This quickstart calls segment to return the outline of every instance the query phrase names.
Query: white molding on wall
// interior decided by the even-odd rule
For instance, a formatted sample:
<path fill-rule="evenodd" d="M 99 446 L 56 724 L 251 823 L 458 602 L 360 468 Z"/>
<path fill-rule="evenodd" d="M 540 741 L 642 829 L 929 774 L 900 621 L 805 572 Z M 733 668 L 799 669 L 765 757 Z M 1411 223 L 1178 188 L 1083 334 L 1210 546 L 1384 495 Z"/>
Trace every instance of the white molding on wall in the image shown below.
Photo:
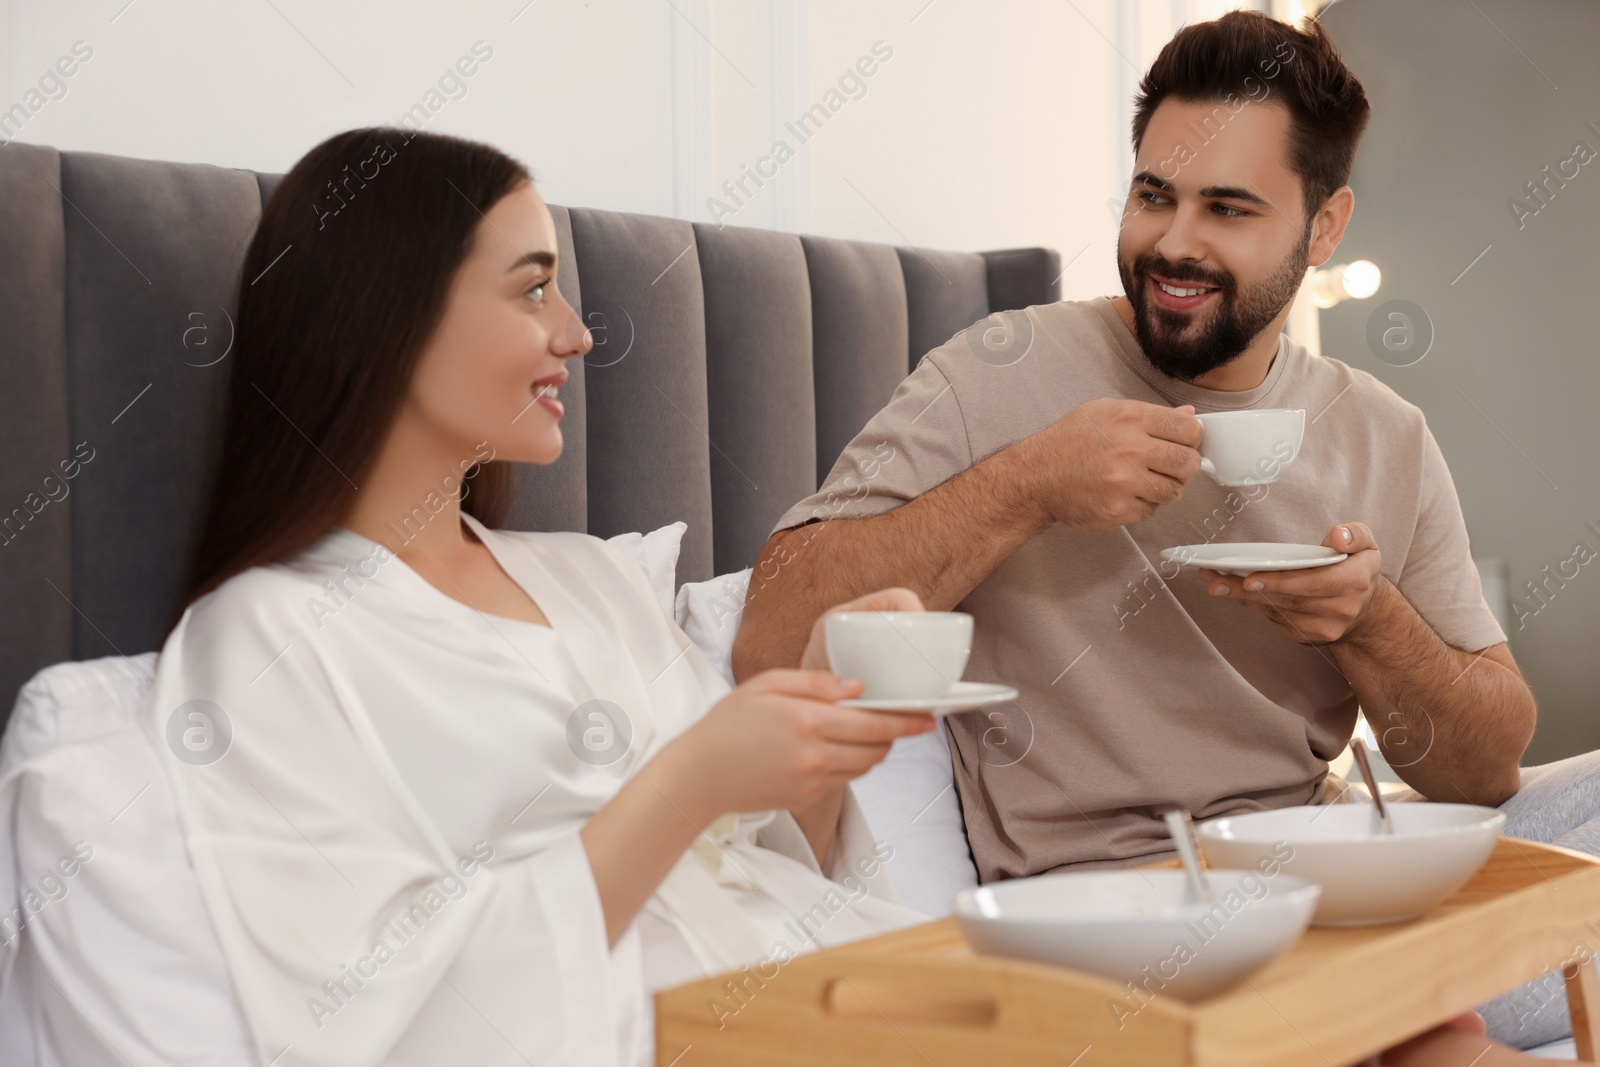
<path fill-rule="evenodd" d="M 771 0 L 769 7 L 769 141 L 790 140 L 784 126 L 804 108 L 809 94 L 809 0 Z M 807 232 L 810 227 L 811 158 L 809 148 L 801 144 L 792 163 L 781 168 L 772 180 L 771 226 L 775 229 L 792 232 Z"/>
<path fill-rule="evenodd" d="M 753 69 L 743 55 L 740 60 L 764 97 L 764 106 L 752 123 L 743 100 L 728 108 L 729 94 L 753 91 L 742 73 L 737 80 L 726 76 L 712 44 L 717 0 L 674 0 L 680 10 L 672 20 L 673 215 L 696 221 L 713 221 L 707 203 L 712 197 L 727 200 L 722 180 L 738 180 L 740 174 L 716 172 L 718 140 L 759 146 L 761 152 L 781 139 L 795 148 L 795 157 L 766 182 L 733 224 L 799 232 L 808 228 L 811 217 L 811 170 L 809 149 L 797 145 L 785 128 L 806 105 L 809 86 L 809 0 L 764 0 L 755 17 L 765 48 L 757 54 L 762 67 Z M 744 162 L 753 165 L 756 154 Z"/>
<path fill-rule="evenodd" d="M 1114 66 L 1116 119 L 1113 132 L 1113 153 L 1116 187 L 1112 194 L 1120 198 L 1126 196 L 1131 182 L 1133 157 L 1131 145 L 1131 125 L 1133 114 L 1133 98 L 1143 71 L 1134 71 L 1130 64 L 1142 66 L 1142 0 L 1115 0 L 1115 25 L 1116 49 L 1120 55 Z"/>
<path fill-rule="evenodd" d="M 0 61 L 4 66 L 0 71 L 0 86 L 4 86 L 6 97 L 0 108 L 8 108 L 15 103 L 34 85 L 33 79 L 39 76 L 34 69 L 34 0 L 9 0 L 1 14 L 5 45 Z"/>
<path fill-rule="evenodd" d="M 703 33 L 709 36 L 712 21 L 710 0 L 674 0 L 675 9 L 670 18 L 670 40 L 672 79 L 673 213 L 675 217 L 697 221 L 710 220 L 705 203 L 713 184 L 712 167 L 714 126 L 712 104 L 711 47 Z"/>

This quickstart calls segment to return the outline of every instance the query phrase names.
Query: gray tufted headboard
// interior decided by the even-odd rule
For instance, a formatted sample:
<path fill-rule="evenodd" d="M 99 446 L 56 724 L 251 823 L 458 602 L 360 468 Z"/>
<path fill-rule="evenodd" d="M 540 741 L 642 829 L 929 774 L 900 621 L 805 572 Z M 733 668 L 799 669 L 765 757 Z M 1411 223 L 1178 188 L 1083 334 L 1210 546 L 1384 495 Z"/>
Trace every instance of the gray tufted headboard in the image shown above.
<path fill-rule="evenodd" d="M 613 534 L 687 521 L 678 580 L 700 580 L 750 565 L 779 514 L 814 489 L 841 450 L 924 353 L 987 313 L 1058 300 L 1059 256 L 1041 248 L 975 254 L 928 251 L 584 209 L 552 207 L 561 241 L 561 289 L 596 332 L 597 345 L 563 391 L 567 450 L 551 468 L 521 468 L 510 527 Z M 70 152 L 12 142 L 0 151 L 0 688 L 0 717 L 29 675 L 52 662 L 152 650 L 173 607 L 218 427 L 236 273 L 262 204 L 278 178 L 251 171 Z"/>

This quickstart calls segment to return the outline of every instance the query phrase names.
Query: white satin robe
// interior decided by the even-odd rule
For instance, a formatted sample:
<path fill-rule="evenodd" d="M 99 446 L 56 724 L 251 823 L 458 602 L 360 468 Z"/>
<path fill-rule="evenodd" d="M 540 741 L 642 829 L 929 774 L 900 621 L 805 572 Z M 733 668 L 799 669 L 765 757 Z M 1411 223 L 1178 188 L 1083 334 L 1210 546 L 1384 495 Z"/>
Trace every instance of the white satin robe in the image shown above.
<path fill-rule="evenodd" d="M 479 612 L 437 590 L 378 544 L 338 527 L 290 562 L 248 570 L 192 606 L 164 646 L 144 716 L 170 781 L 207 910 L 226 959 L 261 1061 L 279 1067 L 406 1067 L 437 1063 L 629 1065 L 651 1062 L 649 992 L 689 977 L 759 962 L 884 931 L 921 918 L 897 904 L 854 798 L 849 799 L 826 879 L 788 812 L 723 817 L 688 851 L 626 934 L 608 949 L 600 904 L 578 831 L 634 771 L 727 692 L 726 682 L 658 606 L 636 563 L 589 535 L 495 532 L 466 521 L 551 621 L 551 628 Z M 607 722 L 574 710 L 597 699 L 622 709 Z"/>

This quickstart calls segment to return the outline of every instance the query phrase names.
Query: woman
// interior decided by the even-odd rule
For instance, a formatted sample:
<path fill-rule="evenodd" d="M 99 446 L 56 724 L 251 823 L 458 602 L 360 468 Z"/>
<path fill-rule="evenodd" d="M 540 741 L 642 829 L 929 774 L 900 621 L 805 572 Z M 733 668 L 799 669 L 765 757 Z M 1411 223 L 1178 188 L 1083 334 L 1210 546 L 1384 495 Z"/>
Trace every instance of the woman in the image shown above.
<path fill-rule="evenodd" d="M 635 563 L 588 535 L 495 532 L 508 501 L 505 461 L 552 463 L 562 452 L 560 385 L 591 342 L 559 290 L 554 223 L 521 165 L 485 145 L 370 128 L 333 136 L 300 161 L 272 194 L 244 261 L 224 441 L 194 557 L 184 612 L 166 640 L 146 716 L 163 749 L 192 860 L 263 1064 L 644 1063 L 651 1054 L 646 996 L 653 988 L 917 921 L 897 904 L 847 783 L 884 758 L 893 739 L 933 729 L 933 719 L 837 707 L 864 687 L 828 674 L 819 625 L 800 670 L 772 671 L 733 691 L 660 609 Z M 913 595 L 890 589 L 851 607 L 920 609 Z M 784 924 L 826 901 L 828 921 L 799 938 Z"/>
<path fill-rule="evenodd" d="M 224 437 L 180 616 L 165 643 L 145 715 L 162 753 L 199 883 L 262 1064 L 647 1063 L 652 1055 L 646 994 L 665 985 L 883 931 L 920 918 L 894 903 L 877 849 L 847 788 L 901 737 L 933 729 L 930 717 L 877 714 L 836 706 L 863 686 L 828 674 L 819 623 L 798 670 L 768 672 L 732 691 L 660 609 L 635 564 L 591 536 L 495 532 L 508 504 L 508 461 L 551 463 L 562 452 L 560 386 L 591 342 L 555 285 L 559 265 L 553 222 L 522 166 L 486 145 L 392 129 L 361 129 L 331 137 L 298 163 L 271 196 L 243 263 Z M 919 610 L 911 592 L 887 589 L 847 607 Z M 1458 1041 L 1460 1032 L 1435 1035 L 1403 1051 L 1406 1063 L 1436 1062 L 1428 1045 Z M 828 918 L 800 932 L 790 920 L 821 905 Z"/>

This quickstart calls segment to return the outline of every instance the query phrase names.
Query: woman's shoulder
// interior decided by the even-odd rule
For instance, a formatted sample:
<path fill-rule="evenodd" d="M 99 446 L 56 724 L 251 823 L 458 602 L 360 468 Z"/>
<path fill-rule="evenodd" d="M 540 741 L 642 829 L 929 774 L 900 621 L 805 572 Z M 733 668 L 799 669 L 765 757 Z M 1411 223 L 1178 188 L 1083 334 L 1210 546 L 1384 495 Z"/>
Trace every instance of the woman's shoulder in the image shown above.
<path fill-rule="evenodd" d="M 551 560 L 562 560 L 566 558 L 604 558 L 615 563 L 634 563 L 634 558 L 611 541 L 589 534 L 569 530 L 547 531 L 519 530 L 490 530 L 496 536 L 505 538 Z"/>
<path fill-rule="evenodd" d="M 492 529 L 490 533 L 517 544 L 547 560 L 562 561 L 588 559 L 627 560 L 626 555 L 604 540 L 591 534 L 571 531 L 557 531 L 553 532 Z"/>
<path fill-rule="evenodd" d="M 631 586 L 644 577 L 645 561 L 633 557 L 609 541 L 588 533 L 572 532 L 542 532 L 495 530 L 494 533 L 519 545 L 539 558 L 546 568 L 569 579 L 592 584 L 614 584 L 619 580 Z"/>
<path fill-rule="evenodd" d="M 319 578 L 312 573 L 285 561 L 254 566 L 230 577 L 217 587 L 196 600 L 186 609 L 174 634 L 213 637 L 243 635 L 255 635 L 268 639 L 286 639 L 295 632 L 315 628 L 316 616 L 310 606 L 323 599 Z"/>
<path fill-rule="evenodd" d="M 612 542 L 587 533 L 569 532 L 537 532 L 498 530 L 491 531 L 535 555 L 547 573 L 574 593 L 595 600 L 633 605 L 640 600 L 657 606 L 660 598 L 653 587 L 656 577 L 651 572 L 659 569 L 668 585 L 672 584 L 676 553 L 671 560 L 661 559 L 653 564 L 649 550 L 642 545 L 632 554 Z"/>

